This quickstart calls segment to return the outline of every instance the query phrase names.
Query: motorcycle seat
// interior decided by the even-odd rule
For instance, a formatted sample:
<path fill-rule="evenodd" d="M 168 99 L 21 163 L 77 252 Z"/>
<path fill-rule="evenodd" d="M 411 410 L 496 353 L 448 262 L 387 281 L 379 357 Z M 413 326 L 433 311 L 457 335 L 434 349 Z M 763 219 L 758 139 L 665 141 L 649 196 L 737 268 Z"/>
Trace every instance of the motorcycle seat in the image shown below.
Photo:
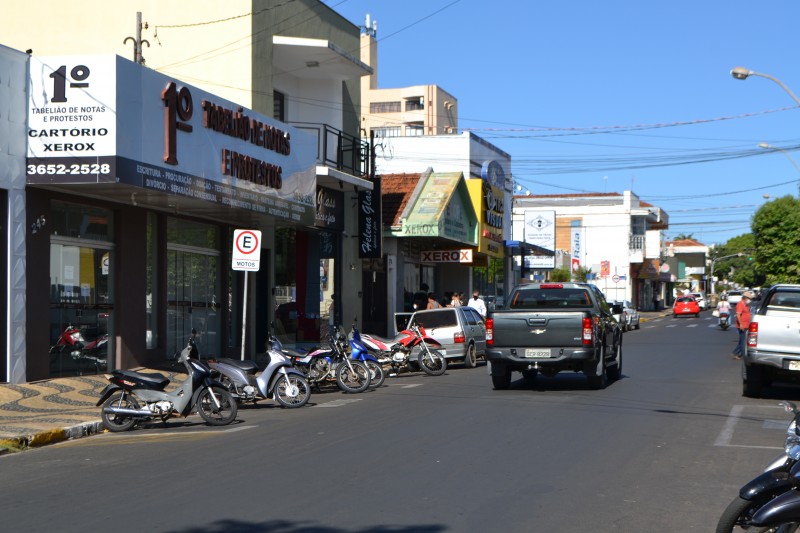
<path fill-rule="evenodd" d="M 135 382 L 152 389 L 159 390 L 163 390 L 170 381 L 167 377 L 159 373 L 144 373 L 131 370 L 116 370 L 111 373 L 124 377 L 126 380 Z"/>
<path fill-rule="evenodd" d="M 283 348 L 282 351 L 284 354 L 290 357 L 303 358 L 310 354 L 308 352 L 294 349 L 290 348 Z"/>
<path fill-rule="evenodd" d="M 256 362 L 251 360 L 240 360 L 229 358 L 220 358 L 216 360 L 220 363 L 227 364 L 238 368 L 248 373 L 256 373 L 258 370 L 258 366 Z"/>

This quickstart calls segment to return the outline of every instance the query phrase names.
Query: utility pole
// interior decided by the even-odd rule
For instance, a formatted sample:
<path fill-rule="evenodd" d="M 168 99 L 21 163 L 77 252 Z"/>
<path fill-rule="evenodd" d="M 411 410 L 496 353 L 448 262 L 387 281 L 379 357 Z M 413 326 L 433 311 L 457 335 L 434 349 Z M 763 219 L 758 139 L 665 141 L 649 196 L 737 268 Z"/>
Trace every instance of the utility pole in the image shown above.
<path fill-rule="evenodd" d="M 142 24 L 142 13 L 137 11 L 136 18 L 136 24 L 135 37 L 126 37 L 123 42 L 125 45 L 129 40 L 133 41 L 134 55 L 134 61 L 139 64 L 144 64 L 145 62 L 142 53 L 142 45 L 146 43 L 149 48 L 150 44 L 147 40 L 142 40 L 142 28 L 147 29 L 148 27 L 147 23 Z"/>

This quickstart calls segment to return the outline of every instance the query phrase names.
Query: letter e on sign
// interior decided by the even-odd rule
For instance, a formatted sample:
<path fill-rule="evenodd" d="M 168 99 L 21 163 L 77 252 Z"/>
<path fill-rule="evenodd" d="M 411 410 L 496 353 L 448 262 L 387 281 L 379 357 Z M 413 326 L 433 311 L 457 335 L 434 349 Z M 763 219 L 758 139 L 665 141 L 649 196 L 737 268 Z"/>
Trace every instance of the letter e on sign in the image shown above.
<path fill-rule="evenodd" d="M 261 236 L 261 230 L 236 229 L 234 233 L 232 252 L 232 269 L 240 271 L 258 271 L 260 264 Z"/>

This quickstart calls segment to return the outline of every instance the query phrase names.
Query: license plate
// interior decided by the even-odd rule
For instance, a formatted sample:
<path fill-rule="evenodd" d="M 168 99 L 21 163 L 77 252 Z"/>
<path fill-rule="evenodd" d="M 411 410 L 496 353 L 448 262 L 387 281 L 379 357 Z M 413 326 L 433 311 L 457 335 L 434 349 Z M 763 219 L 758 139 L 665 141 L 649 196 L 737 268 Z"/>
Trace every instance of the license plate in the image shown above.
<path fill-rule="evenodd" d="M 796 371 L 800 371 L 800 361 L 789 361 L 788 364 L 788 369 L 791 370 Z"/>
<path fill-rule="evenodd" d="M 525 358 L 551 358 L 551 349 L 525 349 Z"/>

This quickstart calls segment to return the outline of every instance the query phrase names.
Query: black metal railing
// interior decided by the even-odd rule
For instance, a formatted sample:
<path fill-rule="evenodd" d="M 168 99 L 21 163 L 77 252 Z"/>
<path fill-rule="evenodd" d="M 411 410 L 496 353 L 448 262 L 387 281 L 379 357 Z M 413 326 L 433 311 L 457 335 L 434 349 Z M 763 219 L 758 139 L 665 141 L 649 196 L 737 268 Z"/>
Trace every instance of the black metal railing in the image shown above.
<path fill-rule="evenodd" d="M 371 162 L 369 142 L 358 137 L 353 136 L 326 124 L 321 124 L 298 122 L 288 122 L 292 125 L 313 135 L 316 139 L 317 151 L 316 157 L 318 163 L 361 178 L 369 178 L 371 174 L 370 162 Z"/>

